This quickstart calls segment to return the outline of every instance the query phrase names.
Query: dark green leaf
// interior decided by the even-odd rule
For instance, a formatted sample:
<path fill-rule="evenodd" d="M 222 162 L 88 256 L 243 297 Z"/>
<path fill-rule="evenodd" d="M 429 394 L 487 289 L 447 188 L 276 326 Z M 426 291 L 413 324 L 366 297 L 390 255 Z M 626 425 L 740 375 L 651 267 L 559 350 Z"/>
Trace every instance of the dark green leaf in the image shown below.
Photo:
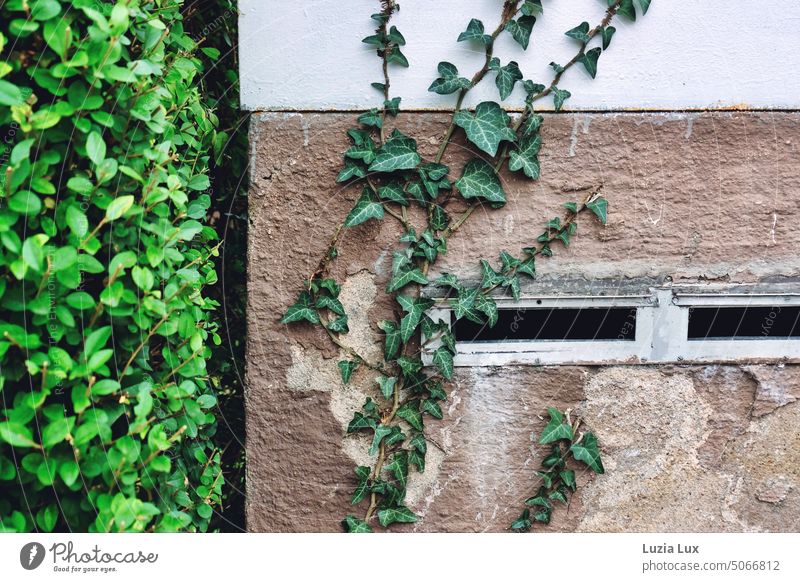
<path fill-rule="evenodd" d="M 401 343 L 401 337 L 400 332 L 395 323 L 387 320 L 385 320 L 378 323 L 378 327 L 385 333 L 384 346 L 384 357 L 386 361 L 393 360 L 400 351 Z"/>
<path fill-rule="evenodd" d="M 522 80 L 523 76 L 516 62 L 511 60 L 506 66 L 501 67 L 497 70 L 496 83 L 497 88 L 498 88 L 501 100 L 505 100 L 512 92 L 516 82 Z"/>
<path fill-rule="evenodd" d="M 554 105 L 555 111 L 560 111 L 562 108 L 565 101 L 571 96 L 570 92 L 566 90 L 562 90 L 556 87 L 553 87 L 553 91 Z"/>
<path fill-rule="evenodd" d="M 442 346 L 435 351 L 433 358 L 433 362 L 439 370 L 444 378 L 451 379 L 453 374 L 453 355 L 446 347 Z"/>
<path fill-rule="evenodd" d="M 417 150 L 416 141 L 395 130 L 395 133 L 390 137 L 378 151 L 374 161 L 369 166 L 369 171 L 390 172 L 402 169 L 410 169 L 414 168 L 419 164 L 421 160 Z"/>
<path fill-rule="evenodd" d="M 340 372 L 342 381 L 345 385 L 349 383 L 352 374 L 359 365 L 359 362 L 356 360 L 351 361 L 344 360 L 337 362 Z"/>
<path fill-rule="evenodd" d="M 371 219 L 382 219 L 384 215 L 384 209 L 382 204 L 376 197 L 370 188 L 364 188 L 361 196 L 346 218 L 344 224 L 348 227 L 353 227 L 363 223 Z"/>
<path fill-rule="evenodd" d="M 419 431 L 423 430 L 422 414 L 419 410 L 418 405 L 416 401 L 409 401 L 401 406 L 397 411 L 396 415 L 409 423 L 410 426 Z"/>
<path fill-rule="evenodd" d="M 586 205 L 596 216 L 600 222 L 604 225 L 607 223 L 607 211 L 608 203 L 606 199 L 602 197 L 599 197 L 587 203 Z"/>
<path fill-rule="evenodd" d="M 510 32 L 515 41 L 522 46 L 523 49 L 527 49 L 532 29 L 536 21 L 535 16 L 522 16 L 516 20 L 510 20 L 506 26 L 506 30 Z"/>
<path fill-rule="evenodd" d="M 569 448 L 575 460 L 584 462 L 594 472 L 602 474 L 604 470 L 600 456 L 597 440 L 594 434 L 590 432 L 586 432 L 581 439 Z"/>
<path fill-rule="evenodd" d="M 281 320 L 281 323 L 286 324 L 304 320 L 314 324 L 320 323 L 320 319 L 315 307 L 310 293 L 303 290 L 300 294 L 297 302 L 289 308 Z"/>
<path fill-rule="evenodd" d="M 613 36 L 616 31 L 616 27 L 611 26 L 603 28 L 601 33 L 602 39 L 602 49 L 606 50 L 610 44 L 611 40 Z"/>
<path fill-rule="evenodd" d="M 440 94 L 450 94 L 463 89 L 469 88 L 471 84 L 470 80 L 463 77 L 458 77 L 458 70 L 456 66 L 448 62 L 440 62 L 438 66 L 440 77 L 434 80 L 427 90 L 433 92 Z"/>
<path fill-rule="evenodd" d="M 380 523 L 384 528 L 394 523 L 414 523 L 419 519 L 411 510 L 404 506 L 397 506 L 382 509 L 378 511 L 378 518 Z"/>
<path fill-rule="evenodd" d="M 484 34 L 484 25 L 479 19 L 471 19 L 466 30 L 459 35 L 457 42 L 468 40 L 477 40 L 483 44 L 487 45 L 492 42 L 491 36 Z"/>
<path fill-rule="evenodd" d="M 588 34 L 590 29 L 589 23 L 584 21 L 581 24 L 565 33 L 567 36 L 575 39 L 583 43 L 587 43 L 591 40 Z"/>
<path fill-rule="evenodd" d="M 464 110 L 457 112 L 453 119 L 454 123 L 465 130 L 468 139 L 480 149 L 492 156 L 496 155 L 499 144 L 502 140 L 514 141 L 516 137 L 515 133 L 509 126 L 509 116 L 496 102 L 483 102 L 477 105 L 474 114 Z"/>
<path fill-rule="evenodd" d="M 543 431 L 539 439 L 540 444 L 548 444 L 563 439 L 573 439 L 573 432 L 571 426 L 565 422 L 564 416 L 555 408 L 547 408 L 551 419 Z"/>
<path fill-rule="evenodd" d="M 594 79 L 597 73 L 597 65 L 599 57 L 601 53 L 601 49 L 599 47 L 587 51 L 579 60 L 584 66 L 588 74 Z"/>
<path fill-rule="evenodd" d="M 395 385 L 397 381 L 397 377 L 391 377 L 381 376 L 376 379 L 376 381 L 379 385 L 381 393 L 387 400 L 392 398 L 394 391 Z"/>
<path fill-rule="evenodd" d="M 348 533 L 372 533 L 373 531 L 371 527 L 364 521 L 349 514 L 342 522 L 344 530 Z"/>
<path fill-rule="evenodd" d="M 508 167 L 513 171 L 523 170 L 524 174 L 532 179 L 538 179 L 540 175 L 540 164 L 538 156 L 541 145 L 541 138 L 538 133 L 532 137 L 522 139 L 519 144 L 518 149 L 511 149 Z"/>
<path fill-rule="evenodd" d="M 465 166 L 460 179 L 456 181 L 455 185 L 461 194 L 466 199 L 476 198 L 495 203 L 505 203 L 505 195 L 499 180 L 491 165 L 484 161 L 476 158 L 469 161 Z"/>

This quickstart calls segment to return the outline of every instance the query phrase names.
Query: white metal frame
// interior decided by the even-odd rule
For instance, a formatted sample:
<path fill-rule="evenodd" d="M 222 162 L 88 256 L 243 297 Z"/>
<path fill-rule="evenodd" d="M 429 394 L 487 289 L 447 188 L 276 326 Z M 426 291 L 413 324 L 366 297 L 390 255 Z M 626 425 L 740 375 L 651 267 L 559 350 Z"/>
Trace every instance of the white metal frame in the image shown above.
<path fill-rule="evenodd" d="M 695 363 L 758 361 L 800 362 L 800 339 L 753 338 L 688 340 L 689 307 L 763 307 L 800 305 L 800 293 L 776 289 L 770 292 L 747 292 L 747 288 L 728 286 L 669 286 L 649 288 L 641 295 L 568 295 L 526 296 L 517 301 L 510 298 L 496 298 L 499 309 L 628 307 L 636 309 L 635 340 L 513 340 L 486 342 L 458 342 L 454 364 L 459 367 L 474 366 L 498 366 L 516 364 L 548 365 L 567 364 L 599 365 L 608 364 Z M 435 321 L 451 322 L 451 311 L 446 299 L 439 299 L 428 315 Z M 423 361 L 428 365 L 439 342 L 433 342 L 423 348 Z"/>

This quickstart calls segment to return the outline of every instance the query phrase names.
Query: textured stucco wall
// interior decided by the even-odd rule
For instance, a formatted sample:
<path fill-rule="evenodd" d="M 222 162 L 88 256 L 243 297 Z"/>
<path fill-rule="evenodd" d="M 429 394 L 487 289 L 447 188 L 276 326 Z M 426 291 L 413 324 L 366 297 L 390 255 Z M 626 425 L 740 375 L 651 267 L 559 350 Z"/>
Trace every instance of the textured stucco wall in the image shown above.
<path fill-rule="evenodd" d="M 576 408 L 600 438 L 607 475 L 580 474 L 581 488 L 568 509 L 557 510 L 550 531 L 798 531 L 800 524 L 800 367 L 777 363 L 773 365 L 581 367 L 520 366 L 460 368 L 450 386 L 444 420 L 426 422 L 432 440 L 425 474 L 413 474 L 407 503 L 424 519 L 405 529 L 419 531 L 502 531 L 517 514 L 530 491 L 542 451 L 531 439 L 545 424 L 538 416 L 549 405 Z M 602 184 L 611 209 L 607 228 L 583 220 L 572 247 L 537 265 L 543 279 L 669 277 L 676 282 L 780 280 L 800 275 L 798 215 L 800 114 L 732 112 L 676 114 L 564 114 L 547 116 L 543 130 L 542 179 L 536 183 L 503 174 L 508 203 L 504 209 L 479 213 L 452 240 L 439 268 L 468 276 L 477 271 L 477 259 L 528 245 L 565 200 L 579 198 L 579 190 Z M 339 531 L 338 521 L 348 512 L 354 465 L 367 463 L 363 437 L 344 437 L 345 426 L 372 388 L 373 376 L 360 368 L 349 387 L 342 387 L 335 364 L 340 356 L 320 330 L 302 326 L 284 327 L 277 321 L 315 267 L 332 234 L 358 195 L 357 188 L 339 188 L 334 182 L 355 116 L 347 113 L 261 113 L 252 118 L 247 387 L 248 527 L 254 531 Z M 383 291 L 391 265 L 391 248 L 400 234 L 394 220 L 367 223 L 345 232 L 333 267 L 350 320 L 349 342 L 368 355 L 378 356 L 380 335 L 373 323 L 392 311 Z M 417 137 L 422 154 L 431 157 L 448 119 L 443 114 L 413 113 L 400 116 L 400 128 Z M 451 146 L 453 173 L 461 171 L 460 141 Z"/>

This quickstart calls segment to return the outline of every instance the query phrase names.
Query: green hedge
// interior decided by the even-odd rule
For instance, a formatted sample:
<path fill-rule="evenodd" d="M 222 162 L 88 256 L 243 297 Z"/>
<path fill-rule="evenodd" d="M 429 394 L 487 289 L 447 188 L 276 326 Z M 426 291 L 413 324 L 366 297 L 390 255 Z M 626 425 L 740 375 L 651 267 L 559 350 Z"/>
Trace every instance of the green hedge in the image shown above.
<path fill-rule="evenodd" d="M 213 48 L 202 48 L 184 31 L 180 1 L 5 0 L 0 9 L 0 531 L 205 531 L 221 497 L 224 480 L 214 440 L 216 397 L 205 366 L 213 345 L 221 342 L 211 315 L 218 303 L 204 295 L 204 287 L 216 282 L 217 233 L 205 221 L 211 201 L 207 168 L 211 157 L 224 146 L 225 134 L 216 131 L 217 119 L 203 101 L 198 85 L 206 64 L 218 54 Z"/>

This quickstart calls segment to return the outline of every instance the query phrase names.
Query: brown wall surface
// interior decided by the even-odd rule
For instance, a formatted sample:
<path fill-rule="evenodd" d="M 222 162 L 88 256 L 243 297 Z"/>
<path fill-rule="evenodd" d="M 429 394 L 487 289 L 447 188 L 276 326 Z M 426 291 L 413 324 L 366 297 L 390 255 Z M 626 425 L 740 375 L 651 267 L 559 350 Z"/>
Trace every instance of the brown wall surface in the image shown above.
<path fill-rule="evenodd" d="M 442 421 L 428 420 L 426 427 L 431 438 L 425 474 L 412 473 L 407 502 L 423 519 L 402 529 L 413 531 L 503 531 L 519 513 L 524 499 L 531 494 L 543 450 L 535 442 L 546 406 L 573 407 L 599 437 L 607 473 L 601 477 L 580 474 L 579 491 L 568 508 L 558 509 L 547 531 L 800 531 L 800 368 L 778 362 L 772 365 L 513 366 L 457 368 Z M 503 174 L 508 204 L 498 211 L 479 211 L 448 243 L 448 253 L 436 267 L 465 276 L 477 274 L 478 259 L 529 246 L 565 201 L 578 199 L 600 184 L 610 205 L 607 227 L 582 219 L 573 245 L 536 264 L 542 279 L 628 280 L 639 277 L 670 278 L 675 282 L 748 282 L 790 280 L 800 275 L 800 196 L 800 113 L 734 112 L 561 114 L 544 117 L 541 180 L 534 182 Z M 251 531 L 339 531 L 339 520 L 349 512 L 355 464 L 369 464 L 364 437 L 344 437 L 346 424 L 373 389 L 373 374 L 359 368 L 349 386 L 342 386 L 335 363 L 342 357 L 320 330 L 303 325 L 283 326 L 278 321 L 318 262 L 333 234 L 360 192 L 334 184 L 355 114 L 325 113 L 261 113 L 252 118 L 247 387 L 248 527 Z M 333 268 L 349 318 L 348 343 L 378 360 L 381 336 L 374 323 L 392 311 L 384 292 L 399 228 L 389 219 L 346 230 Z M 422 155 L 432 157 L 449 118 L 437 113 L 408 113 L 399 117 L 399 128 L 416 138 Z M 458 175 L 465 158 L 461 136 L 447 151 L 452 175 Z"/>

